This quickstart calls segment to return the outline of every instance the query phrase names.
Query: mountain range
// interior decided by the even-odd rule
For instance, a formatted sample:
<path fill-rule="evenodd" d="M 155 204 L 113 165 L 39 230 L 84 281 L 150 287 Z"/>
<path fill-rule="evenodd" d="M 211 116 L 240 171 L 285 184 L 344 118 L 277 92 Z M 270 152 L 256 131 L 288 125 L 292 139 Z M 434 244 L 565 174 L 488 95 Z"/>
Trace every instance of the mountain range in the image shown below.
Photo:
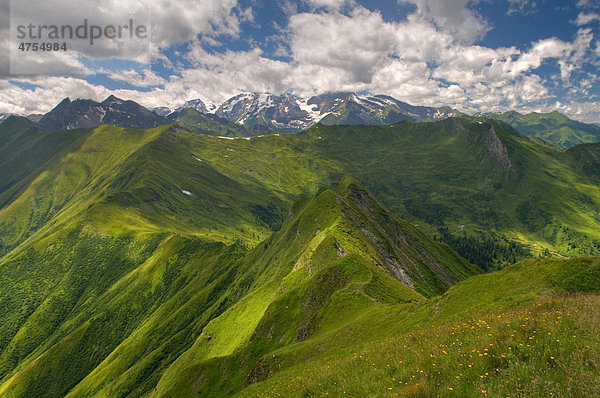
<path fill-rule="evenodd" d="M 569 147 L 580 144 L 592 142 L 598 142 L 600 139 L 600 126 L 593 124 L 586 124 L 570 119 L 564 115 L 556 111 L 544 114 L 536 112 L 524 115 L 514 111 L 509 111 L 501 114 L 483 114 L 482 116 L 504 121 L 512 126 L 520 132 L 526 135 L 535 136 L 558 144 L 562 146 Z"/>
<path fill-rule="evenodd" d="M 240 137 L 273 133 L 302 131 L 317 123 L 328 125 L 378 125 L 393 124 L 404 120 L 417 121 L 435 121 L 462 114 L 450 107 L 431 107 L 413 106 L 385 95 L 359 96 L 353 93 L 338 92 L 319 95 L 306 99 L 290 94 L 275 95 L 254 93 L 237 95 L 219 105 L 205 105 L 201 99 L 194 99 L 175 109 L 164 107 L 155 108 L 151 111 L 132 101 L 125 101 L 112 96 L 100 103 L 90 100 L 74 100 L 66 99 L 45 115 L 30 115 L 29 119 L 48 129 L 55 130 L 96 127 L 105 124 L 127 127 L 149 128 L 176 122 L 189 130 L 201 133 Z M 556 112 L 546 114 L 536 113 L 525 115 L 512 111 L 501 114 L 483 113 L 476 116 L 504 121 L 523 134 L 538 137 L 566 147 L 600 140 L 600 128 L 595 125 L 578 122 Z M 10 115 L 3 115 L 0 123 Z"/>
<path fill-rule="evenodd" d="M 277 95 L 265 94 L 241 94 L 230 99 L 219 106 L 207 106 L 199 99 L 187 101 L 184 105 L 174 110 L 165 107 L 155 108 L 152 112 L 132 101 L 124 101 L 112 96 L 100 103 L 90 100 L 71 100 L 67 98 L 46 115 L 33 115 L 30 119 L 49 129 L 68 129 L 94 127 L 104 124 L 111 124 L 123 127 L 135 127 L 148 128 L 179 121 L 188 110 L 196 114 L 226 123 L 232 122 L 247 129 L 249 134 L 259 134 L 273 132 L 299 132 L 319 122 L 326 124 L 389 124 L 404 120 L 435 120 L 459 114 L 448 107 L 442 108 L 415 107 L 386 96 L 360 97 L 352 93 L 333 93 L 313 97 L 307 100 L 290 94 Z M 199 132 L 209 130 L 200 126 Z"/>
<path fill-rule="evenodd" d="M 414 123 L 406 121 L 390 126 L 326 126 L 318 124 L 303 133 L 236 138 L 193 133 L 177 125 L 164 125 L 154 129 L 167 131 L 126 158 L 135 164 L 119 166 L 125 169 L 140 170 L 130 177 L 122 176 L 123 181 L 152 180 L 152 187 L 110 196 L 117 203 L 131 203 L 134 208 L 151 200 L 159 206 L 151 210 L 176 219 L 188 229 L 202 218 L 214 230 L 229 236 L 228 243 L 240 239 L 252 245 L 264 238 L 299 194 L 314 191 L 318 185 L 330 186 L 345 174 L 353 175 L 372 191 L 398 216 L 415 222 L 432 234 L 448 228 L 451 236 L 441 235 L 457 249 L 460 244 L 449 239 L 462 231 L 468 233 L 464 239 L 474 236 L 496 242 L 500 236 L 527 247 L 536 254 L 548 250 L 564 255 L 593 254 L 597 251 L 599 225 L 596 186 L 596 144 L 577 146 L 566 151 L 535 138 L 523 136 L 506 124 L 488 119 L 460 117 L 433 122 Z M 48 180 L 48 192 L 15 200 L 37 168 L 57 155 L 53 151 L 64 150 L 90 134 L 90 129 L 55 132 L 47 130 L 24 118 L 12 117 L 0 125 L 0 135 L 7 138 L 2 159 L 3 183 L 0 187 L 0 204 L 9 204 L 17 220 L 3 237 L 4 250 L 14 247 L 36 230 L 43 221 L 55 214 L 71 194 L 60 200 L 55 198 L 56 181 Z M 189 172 L 155 173 L 164 168 L 167 163 L 170 169 L 202 167 L 215 181 L 198 185 L 189 179 Z M 204 209 L 192 218 L 181 217 L 173 210 L 194 203 Z M 161 203 L 168 198 L 182 196 L 182 190 L 192 193 L 183 203 Z M 20 218 L 16 214 L 28 213 L 41 208 L 36 217 Z M 215 187 L 222 187 L 223 181 L 231 181 L 226 195 Z M 484 267 L 495 267 L 493 259 L 478 262 Z M 182 145 L 163 141 L 174 134 Z M 109 151 L 102 145 L 85 151 Z M 112 131 L 117 127 L 101 126 L 99 131 Z M 171 159 L 155 165 L 163 154 Z M 61 175 L 48 169 L 47 178 Z M 257 218 L 262 221 L 256 226 L 249 222 Z M 94 133 L 100 139 L 111 134 Z M 72 170 L 67 175 L 78 175 L 80 170 Z M 81 176 L 83 182 L 91 177 Z"/>
<path fill-rule="evenodd" d="M 8 117 L 0 127 L 0 397 L 65 397 L 453 396 L 596 396 L 600 388 L 600 336 L 600 162 L 600 143 L 585 143 L 566 148 L 539 137 L 524 135 L 503 121 L 481 116 L 473 117 L 395 103 L 391 117 L 375 112 L 389 98 L 334 95 L 317 97 L 297 105 L 326 116 L 295 134 L 280 134 L 264 121 L 272 120 L 290 127 L 293 97 L 243 96 L 211 113 L 197 101 L 162 115 L 113 96 L 100 103 L 85 100 L 65 101 L 40 118 Z"/>
<path fill-rule="evenodd" d="M 293 132 L 303 130 L 318 122 L 328 125 L 344 124 L 353 125 L 390 124 L 405 120 L 435 120 L 457 115 L 457 111 L 447 108 L 416 107 L 399 101 L 391 97 L 379 95 L 375 96 L 361 97 L 353 93 L 338 92 L 314 96 L 307 100 L 290 94 L 279 95 L 261 94 L 241 94 L 230 99 L 216 109 L 215 114 L 224 118 L 252 129 L 259 125 L 261 130 L 267 130 L 283 132 Z"/>
<path fill-rule="evenodd" d="M 124 101 L 112 95 L 100 103 L 90 100 L 79 100 L 72 101 L 67 97 L 51 111 L 35 120 L 39 125 L 51 130 L 68 130 L 78 128 L 83 128 L 96 127 L 103 124 L 109 124 L 127 127 L 133 127 L 148 128 L 157 126 L 165 122 L 161 117 L 133 101 Z"/>

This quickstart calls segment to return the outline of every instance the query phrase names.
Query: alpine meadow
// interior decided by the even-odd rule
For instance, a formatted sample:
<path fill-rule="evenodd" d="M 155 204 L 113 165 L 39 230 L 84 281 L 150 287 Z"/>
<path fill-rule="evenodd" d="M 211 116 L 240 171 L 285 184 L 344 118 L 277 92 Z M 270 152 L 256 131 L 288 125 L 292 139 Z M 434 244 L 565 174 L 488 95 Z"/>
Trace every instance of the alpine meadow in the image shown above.
<path fill-rule="evenodd" d="M 527 1 L 409 0 L 405 1 L 321 0 L 181 0 L 96 4 L 69 0 L 0 4 L 0 30 L 9 37 L 0 67 L 0 398 L 375 397 L 600 397 L 600 15 L 600 6 L 589 0 L 566 5 Z M 75 35 L 57 52 L 42 36 L 20 49 L 13 29 L 37 25 L 107 27 L 93 45 Z M 121 28 L 119 18 L 148 31 L 148 37 L 110 36 Z"/>

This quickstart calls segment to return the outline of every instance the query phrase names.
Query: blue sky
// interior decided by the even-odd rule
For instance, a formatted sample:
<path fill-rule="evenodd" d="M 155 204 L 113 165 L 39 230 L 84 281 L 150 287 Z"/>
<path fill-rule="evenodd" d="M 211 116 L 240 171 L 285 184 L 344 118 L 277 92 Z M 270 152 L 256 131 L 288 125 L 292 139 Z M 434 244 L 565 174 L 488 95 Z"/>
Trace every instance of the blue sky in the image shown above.
<path fill-rule="evenodd" d="M 387 94 L 415 105 L 449 105 L 466 112 L 517 110 L 522 112 L 558 110 L 574 118 L 589 122 L 600 122 L 600 2 L 593 0 L 556 1 L 548 0 L 473 1 L 463 0 L 372 0 L 222 0 L 182 1 L 153 0 L 152 5 L 152 50 L 154 57 L 151 64 L 130 59 L 103 59 L 82 53 L 68 64 L 83 73 L 61 75 L 48 66 L 48 74 L 33 76 L 12 76 L 2 81 L 0 87 L 0 112 L 32 113 L 48 111 L 64 97 L 102 99 L 112 93 L 120 97 L 135 100 L 148 107 L 163 106 L 175 107 L 190 99 L 199 98 L 210 104 L 217 104 L 240 92 L 291 92 L 305 97 L 329 91 L 353 91 L 361 93 Z M 56 1 L 57 13 L 64 2 Z"/>

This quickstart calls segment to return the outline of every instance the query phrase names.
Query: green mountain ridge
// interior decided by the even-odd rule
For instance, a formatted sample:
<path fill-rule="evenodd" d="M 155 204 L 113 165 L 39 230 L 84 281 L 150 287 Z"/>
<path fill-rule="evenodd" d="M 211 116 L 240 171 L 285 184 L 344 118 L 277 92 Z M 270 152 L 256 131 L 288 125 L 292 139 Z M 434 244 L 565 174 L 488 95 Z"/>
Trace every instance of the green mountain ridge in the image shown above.
<path fill-rule="evenodd" d="M 588 124 L 573 120 L 562 114 L 557 111 L 546 113 L 539 113 L 535 112 L 524 115 L 514 111 L 510 111 L 500 114 L 485 114 L 486 117 L 503 121 L 512 126 L 523 134 L 544 139 L 566 147 L 588 143 L 595 143 L 600 141 L 600 127 L 594 124 Z"/>
<path fill-rule="evenodd" d="M 336 191 L 324 190 L 314 198 L 296 203 L 281 230 L 251 251 L 172 236 L 126 242 L 119 245 L 139 266 L 115 276 L 118 254 L 108 242 L 123 239 L 90 235 L 70 240 L 77 245 L 101 244 L 103 248 L 95 252 L 113 272 L 97 272 L 70 311 L 58 310 L 70 293 L 67 282 L 78 282 L 78 272 L 91 273 L 74 263 L 59 287 L 29 318 L 0 356 L 6 370 L 7 361 L 28 348 L 42 329 L 50 334 L 49 341 L 25 357 L 12 377 L 4 378 L 0 393 L 9 396 L 119 396 L 230 396 L 238 391 L 241 396 L 262 396 L 277 392 L 287 396 L 341 394 L 340 387 L 358 393 L 392 394 L 387 385 L 410 396 L 410 388 L 418 388 L 425 394 L 437 394 L 452 386 L 471 394 L 479 389 L 480 375 L 494 367 L 517 374 L 523 384 L 539 375 L 538 360 L 548 361 L 550 353 L 564 360 L 585 351 L 586 331 L 569 325 L 554 331 L 564 305 L 566 317 L 575 302 L 563 294 L 574 293 L 598 294 L 600 289 L 598 258 L 571 260 L 527 260 L 497 273 L 469 278 L 450 289 L 446 294 L 427 299 L 394 278 L 380 249 L 366 229 L 385 221 L 392 227 L 385 232 L 400 228 L 410 244 L 393 251 L 402 265 L 410 264 L 398 253 L 427 253 L 443 260 L 441 265 L 423 268 L 437 271 L 453 262 L 465 277 L 479 272 L 443 245 L 437 244 L 410 225 L 394 219 L 369 193 L 347 177 Z M 490 336 L 493 357 L 470 360 L 475 368 L 457 383 L 453 375 L 433 377 L 436 365 L 457 367 L 456 349 L 447 360 L 438 344 L 423 337 L 464 324 L 492 325 L 497 315 L 518 323 L 531 319 L 517 312 L 536 304 L 555 314 L 551 322 L 537 321 L 543 351 L 537 356 L 509 352 L 510 341 L 528 341 L 532 326 L 519 331 L 516 339 L 498 343 L 495 332 L 503 336 L 517 325 L 499 330 L 479 329 L 463 341 L 470 346 L 481 347 L 481 335 Z M 560 388 L 594 392 L 590 369 L 574 378 L 559 371 Z M 409 354 L 396 346 L 397 339 L 411 341 L 443 358 Z M 51 261 L 64 248 L 71 251 L 67 238 L 56 242 L 42 256 Z M 409 377 L 415 370 L 399 364 L 411 361 L 426 372 L 416 382 Z M 34 266 L 44 264 L 30 252 L 27 257 L 2 268 L 28 263 Z M 52 314 L 67 314 L 61 325 L 52 330 Z M 84 259 L 86 250 L 62 259 L 62 264 Z M 564 347 L 543 337 L 554 333 L 568 344 Z M 392 374 L 412 383 L 394 387 Z M 357 368 L 355 361 L 359 354 L 369 362 Z M 3 298 L 5 303 L 16 296 L 9 291 Z M 510 392 L 497 385 L 498 396 Z M 385 364 L 395 363 L 393 370 L 385 370 Z M 496 369 L 491 379 L 502 377 Z M 501 360 L 504 351 L 512 360 Z M 429 377 L 439 384 L 422 382 Z M 581 340 L 564 334 L 577 333 Z M 558 377 L 550 371 L 544 377 Z M 493 311 L 494 315 L 477 315 Z"/>
<path fill-rule="evenodd" d="M 85 396 L 99 393 L 111 396 L 124 394 L 133 381 L 139 390 L 172 373 L 169 366 L 192 368 L 199 358 L 209 359 L 231 353 L 250 339 L 255 329 L 282 316 L 286 312 L 288 329 L 283 331 L 279 343 L 289 344 L 307 339 L 325 322 L 319 312 L 339 289 L 345 289 L 365 305 L 423 300 L 411 287 L 429 297 L 442 292 L 457 281 L 480 272 L 444 245 L 433 241 L 410 224 L 399 222 L 353 180 L 345 179 L 337 193 L 325 189 L 315 199 L 301 202 L 294 207 L 281 231 L 250 252 L 220 244 L 204 243 L 199 239 L 151 234 L 126 236 L 103 235 L 83 227 L 45 240 L 46 248 L 30 250 L 2 264 L 6 287 L 2 293 L 3 308 L 10 309 L 19 305 L 22 287 L 10 275 L 24 275 L 16 271 L 26 263 L 28 270 L 45 269 L 36 279 L 43 284 L 32 288 L 20 305 L 32 306 L 30 315 L 20 313 L 5 325 L 4 336 L 0 361 L 4 383 L 0 390 L 8 394 L 27 395 L 35 391 L 39 394 Z M 120 319 L 123 325 L 104 337 L 100 347 L 97 338 L 107 323 L 113 324 Z M 166 355 L 164 345 L 177 345 L 157 370 L 154 357 Z M 35 309 L 31 293 L 42 296 L 46 288 L 46 295 Z M 202 329 L 193 348 L 194 355 L 185 350 Z M 67 372 L 70 376 L 56 381 L 56 373 Z M 214 326 L 235 321 L 236 328 Z M 245 318 L 250 314 L 265 314 L 251 321 Z M 15 365 L 19 371 L 7 379 Z M 181 370 L 176 370 L 177 377 L 183 377 Z M 399 277 L 404 284 L 400 284 L 393 276 Z M 64 368 L 66 357 L 70 366 Z"/>
<path fill-rule="evenodd" d="M 0 138 L 1 145 L 0 156 L 0 194 L 4 194 L 16 184 L 23 184 L 35 169 L 60 154 L 63 150 L 68 150 L 77 144 L 79 138 L 77 132 L 62 132 L 50 133 L 41 126 L 21 117 L 11 116 L 1 125 Z"/>
<path fill-rule="evenodd" d="M 449 117 L 468 116 L 447 106 L 435 108 L 410 105 L 385 95 L 359 96 L 350 92 L 332 92 L 305 99 L 288 94 L 276 95 L 253 93 L 241 94 L 229 99 L 211 113 L 200 99 L 189 100 L 182 106 L 172 111 L 168 108 L 160 107 L 151 111 L 132 101 L 125 101 L 111 96 L 101 103 L 83 99 L 71 100 L 67 97 L 51 111 L 44 115 L 29 115 L 29 119 L 50 130 L 92 128 L 107 124 L 123 127 L 150 128 L 171 123 L 178 123 L 183 127 L 202 134 L 241 137 L 265 134 L 298 132 L 308 129 L 317 122 L 326 125 L 383 125 L 397 123 L 404 120 L 419 121 L 438 121 Z M 599 142 L 600 136 L 598 123 L 588 124 L 573 120 L 558 112 L 521 114 L 515 111 L 508 111 L 503 113 L 481 113 L 474 115 L 504 121 L 526 136 L 534 136 L 564 147 L 571 147 L 578 144 Z"/>
<path fill-rule="evenodd" d="M 84 397 L 277 396 L 370 395 L 379 396 L 468 396 L 488 391 L 495 396 L 533 396 L 552 390 L 558 395 L 594 395 L 599 389 L 600 340 L 593 332 L 598 327 L 599 258 L 528 259 L 488 275 L 439 240 L 445 240 L 467 254 L 483 242 L 491 254 L 481 268 L 500 269 L 519 258 L 502 243 L 517 244 L 538 255 L 551 250 L 565 256 L 598 254 L 600 201 L 598 144 L 578 145 L 566 151 L 533 137 L 525 137 L 501 121 L 461 117 L 426 123 L 403 122 L 390 126 L 315 126 L 303 133 L 246 137 L 226 137 L 195 133 L 175 124 L 145 130 L 107 126 L 52 133 L 18 117 L 0 126 L 0 149 L 6 169 L 0 190 L 0 373 L 0 396 Z M 452 338 L 460 328 L 462 342 Z"/>
<path fill-rule="evenodd" d="M 581 166 L 583 173 L 587 175 L 591 179 L 597 183 L 599 181 L 600 171 L 600 144 L 587 144 L 574 147 L 568 150 Z"/>
<path fill-rule="evenodd" d="M 592 156 L 581 158 L 579 146 L 565 152 L 530 137 L 524 137 L 503 123 L 467 118 L 455 118 L 433 123 L 404 122 L 390 126 L 316 126 L 303 133 L 241 138 L 222 138 L 193 133 L 174 126 L 163 126 L 149 130 L 124 129 L 106 126 L 91 130 L 73 130 L 68 134 L 46 132 L 48 138 L 58 136 L 66 151 L 44 155 L 48 145 L 28 152 L 28 157 L 15 157 L 11 170 L 30 167 L 30 159 L 52 159 L 32 170 L 10 190 L 0 194 L 0 243 L 3 253 L 13 249 L 39 229 L 55 227 L 54 221 L 70 219 L 90 207 L 84 222 L 102 224 L 106 215 L 122 220 L 120 227 L 153 231 L 180 231 L 229 244 L 238 240 L 251 248 L 277 229 L 291 204 L 308 192 L 315 193 L 321 186 L 333 186 L 346 174 L 353 175 L 375 194 L 395 215 L 412 222 L 433 235 L 442 227 L 461 240 L 479 237 L 492 241 L 503 238 L 518 242 L 536 253 L 548 250 L 567 256 L 598 253 L 600 193 L 593 167 L 599 161 Z M 9 152 L 21 150 L 8 142 L 0 149 Z M 56 217 L 59 212 L 70 217 Z M 498 267 L 492 263 L 479 265 Z"/>
<path fill-rule="evenodd" d="M 179 111 L 174 112 L 168 115 L 167 120 L 172 123 L 176 123 L 182 127 L 198 133 L 213 135 L 237 137 L 243 137 L 252 135 L 245 127 L 212 114 L 208 114 L 202 113 L 192 108 L 186 108 Z"/>
<path fill-rule="evenodd" d="M 445 294 L 427 301 L 374 311 L 358 319 L 336 333 L 324 336 L 313 344 L 275 352 L 263 371 L 272 376 L 263 381 L 251 384 L 234 396 L 244 397 L 273 396 L 391 396 L 489 396 L 506 397 L 555 395 L 566 396 L 595 396 L 599 390 L 600 383 L 594 368 L 600 359 L 596 348 L 600 342 L 594 328 L 598 326 L 599 315 L 597 308 L 600 280 L 598 276 L 598 257 L 568 260 L 526 260 L 496 273 L 477 276 L 457 284 Z"/>

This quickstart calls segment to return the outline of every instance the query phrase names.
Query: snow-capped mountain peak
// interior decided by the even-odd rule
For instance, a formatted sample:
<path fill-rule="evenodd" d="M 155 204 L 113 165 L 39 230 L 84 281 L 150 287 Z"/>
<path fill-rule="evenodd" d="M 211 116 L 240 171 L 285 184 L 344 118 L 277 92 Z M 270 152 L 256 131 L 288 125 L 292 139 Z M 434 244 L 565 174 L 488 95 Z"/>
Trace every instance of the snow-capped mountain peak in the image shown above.
<path fill-rule="evenodd" d="M 50 112 L 41 116 L 35 116 L 41 125 L 53 129 L 68 129 L 97 126 L 101 124 L 113 124 L 126 127 L 148 127 L 177 122 L 188 113 L 183 111 L 191 108 L 201 115 L 212 114 L 213 119 L 202 119 L 206 123 L 235 123 L 248 130 L 248 134 L 260 134 L 272 132 L 295 132 L 304 130 L 317 123 L 358 125 L 375 124 L 391 124 L 406 120 L 436 120 L 457 115 L 458 112 L 448 107 L 439 108 L 418 106 L 413 106 L 386 95 L 369 95 L 365 96 L 350 92 L 334 92 L 314 96 L 308 99 L 289 93 L 278 94 L 264 93 L 243 93 L 235 96 L 219 105 L 213 103 L 207 104 L 200 99 L 189 100 L 174 110 L 169 107 L 155 108 L 151 111 L 132 101 L 126 101 L 111 95 L 100 103 L 90 100 L 79 99 L 72 101 L 67 97 Z"/>

